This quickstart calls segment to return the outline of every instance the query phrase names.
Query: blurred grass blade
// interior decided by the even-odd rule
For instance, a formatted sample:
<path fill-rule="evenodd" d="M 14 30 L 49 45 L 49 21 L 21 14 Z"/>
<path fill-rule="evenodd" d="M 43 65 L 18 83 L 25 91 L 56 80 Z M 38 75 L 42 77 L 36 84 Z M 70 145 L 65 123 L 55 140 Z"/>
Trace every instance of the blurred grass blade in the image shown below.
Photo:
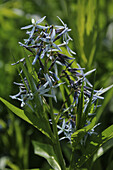
<path fill-rule="evenodd" d="M 97 122 L 98 122 L 105 108 L 109 102 L 110 100 L 113 96 L 113 89 L 109 91 L 106 95 L 103 103 L 101 107 L 97 110 L 96 121 Z"/>
<path fill-rule="evenodd" d="M 80 0 L 78 1 L 77 2 L 77 19 L 76 23 L 78 34 L 78 38 L 79 36 L 78 40 L 79 44 L 80 44 L 78 49 L 82 58 L 83 62 L 86 63 L 87 63 L 87 59 L 84 51 L 84 41 L 85 27 L 85 18 L 86 10 L 85 12 L 86 8 L 85 1 L 81 0 Z"/>
<path fill-rule="evenodd" d="M 95 22 L 96 14 L 95 16 L 96 6 L 96 1 L 94 1 L 88 0 L 87 9 L 87 17 L 86 28 L 86 32 L 88 36 L 90 35 L 91 31 L 92 31 L 94 26 L 95 26 Z"/>

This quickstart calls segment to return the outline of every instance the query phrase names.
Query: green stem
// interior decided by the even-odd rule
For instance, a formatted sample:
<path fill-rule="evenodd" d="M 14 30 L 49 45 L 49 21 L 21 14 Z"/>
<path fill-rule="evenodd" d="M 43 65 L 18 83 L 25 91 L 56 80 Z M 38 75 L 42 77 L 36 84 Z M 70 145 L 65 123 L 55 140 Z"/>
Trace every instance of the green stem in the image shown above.
<path fill-rule="evenodd" d="M 56 122 L 55 122 L 53 109 L 52 98 L 49 98 L 50 109 L 50 113 L 52 121 L 53 132 L 55 137 L 55 140 L 53 146 L 56 154 L 59 161 L 59 163 L 61 167 L 62 170 L 65 170 L 66 169 L 63 157 L 60 144 L 59 141 L 58 133 L 57 128 Z"/>

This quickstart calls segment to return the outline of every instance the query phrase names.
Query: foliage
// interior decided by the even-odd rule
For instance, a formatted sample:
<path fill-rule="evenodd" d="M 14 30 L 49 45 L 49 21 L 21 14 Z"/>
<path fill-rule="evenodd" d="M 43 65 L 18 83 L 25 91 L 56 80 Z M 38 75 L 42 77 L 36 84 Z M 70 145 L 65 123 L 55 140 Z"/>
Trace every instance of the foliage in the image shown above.
<path fill-rule="evenodd" d="M 92 84 L 87 80 L 86 76 L 90 74 L 96 70 L 94 69 L 85 73 L 83 72 L 84 68 L 81 68 L 79 64 L 76 63 L 74 64 L 74 58 L 68 56 L 62 53 L 64 46 L 70 55 L 75 55 L 76 53 L 69 48 L 68 44 L 70 40 L 72 40 L 68 33 L 70 30 L 64 22 L 58 17 L 62 24 L 62 26 L 57 26 L 49 25 L 45 24 L 45 26 L 39 24 L 46 18 L 44 17 L 37 21 L 32 18 L 32 24 L 21 28 L 22 29 L 31 29 L 31 31 L 27 31 L 28 39 L 24 39 L 24 44 L 19 42 L 20 45 L 26 49 L 31 53 L 12 65 L 18 65 L 21 67 L 17 67 L 21 78 L 22 83 L 14 83 L 19 86 L 19 93 L 10 97 L 17 100 L 21 101 L 21 106 L 25 110 L 21 110 L 1 98 L 1 101 L 8 107 L 17 115 L 28 122 L 36 127 L 40 131 L 50 139 L 49 145 L 45 143 L 39 143 L 33 142 L 35 149 L 35 153 L 47 159 L 48 163 L 55 169 L 66 169 L 65 161 L 64 161 L 59 141 L 59 139 L 62 140 L 66 138 L 71 142 L 72 146 L 72 154 L 69 169 L 73 169 L 82 167 L 87 160 L 92 156 L 91 154 L 111 138 L 112 138 L 112 126 L 104 131 L 98 137 L 95 133 L 94 130 L 96 126 L 96 117 L 95 112 L 98 106 L 100 105 L 96 104 L 97 99 L 104 99 L 100 95 L 109 90 L 112 86 L 105 89 L 95 90 Z M 53 105 L 53 98 L 57 104 L 59 99 L 57 95 L 57 89 L 62 85 L 61 93 L 65 93 L 63 95 L 65 99 L 59 110 L 56 111 L 58 112 L 56 115 Z M 97 136 L 93 139 L 90 139 L 91 147 L 89 150 L 90 145 L 88 145 L 88 151 L 86 148 L 86 153 L 82 151 L 87 144 L 87 139 L 89 135 L 92 136 L 93 134 Z M 63 41 L 60 44 L 56 43 L 60 38 Z M 63 133 L 63 137 L 61 138 L 57 136 Z M 98 143 L 97 140 L 95 146 L 95 139 L 98 139 Z M 69 60 L 73 60 L 71 63 Z M 81 154 L 77 154 L 78 151 Z"/>
<path fill-rule="evenodd" d="M 18 28 L 29 23 L 29 18 L 36 17 L 33 13 L 39 16 L 47 15 L 46 22 L 51 23 L 61 22 L 56 19 L 56 15 L 63 19 L 72 30 L 73 31 L 69 32 L 73 39 L 69 46 L 77 53 L 76 60 L 71 64 L 71 69 L 78 68 L 77 63 L 78 61 L 82 67 L 84 67 L 86 72 L 96 67 L 97 69 L 96 79 L 94 84 L 96 88 L 105 87 L 112 83 L 112 42 L 111 34 L 112 30 L 112 9 L 113 3 L 106 0 L 102 1 L 73 1 L 67 1 L 67 0 L 51 2 L 46 0 L 40 1 L 23 1 L 19 0 L 15 2 L 11 1 L 4 3 L 0 6 L 1 11 L 0 18 L 2 27 L 0 27 L 0 32 L 2 31 L 1 37 L 2 41 L 1 46 L 0 74 L 1 79 L 0 90 L 2 97 L 8 99 L 8 94 L 16 94 L 16 89 L 12 82 L 15 76 L 17 83 L 20 79 L 15 74 L 15 68 L 10 66 L 11 60 L 8 55 L 20 56 L 19 60 L 24 54 L 25 60 L 31 52 L 24 52 L 16 46 L 18 40 L 19 42 L 25 35 Z M 23 146 L 26 139 L 30 143 L 29 137 L 32 133 L 33 140 L 40 141 L 40 143 L 45 142 L 45 137 L 40 133 L 30 126 L 29 126 L 21 120 L 11 114 L 13 113 L 8 114 L 5 107 L 1 104 L 1 108 L 0 112 L 1 116 L 0 123 L 1 131 L 0 130 L 1 138 L 1 146 L 3 146 L 0 150 L 2 154 L 0 156 L 2 160 L 10 160 L 10 163 L 6 163 L 11 169 L 33 167 L 40 167 L 49 169 L 49 166 L 44 162 L 43 167 L 40 160 L 37 165 L 33 154 L 28 154 L 32 144 L 28 144 L 25 151 L 30 161 L 30 165 L 27 160 L 27 158 L 24 164 L 24 153 L 22 145 L 18 145 L 18 139 L 16 140 L 15 134 L 19 134 L 19 140 L 23 141 Z M 70 112 L 72 108 L 67 107 L 74 101 L 74 92 L 70 93 L 71 84 L 67 89 L 66 84 L 70 84 L 66 74 L 72 74 L 70 78 L 74 81 L 75 77 L 72 78 L 73 73 L 69 70 L 64 73 L 66 77 L 61 77 L 62 79 L 57 88 L 53 89 L 56 93 L 52 96 L 53 108 L 53 112 L 58 113 L 57 120 L 61 119 L 59 124 L 57 126 L 63 153 L 67 166 L 69 165 L 71 152 L 70 145 L 66 142 L 70 137 L 69 133 L 71 119 L 74 123 L 75 119 L 72 114 L 68 116 L 66 112 Z M 74 134 L 75 129 L 71 129 L 71 134 L 75 135 L 71 140 L 78 139 L 86 143 L 85 148 L 91 140 L 95 140 L 96 134 L 91 133 L 94 132 L 93 125 L 99 134 L 97 139 L 100 139 L 102 131 L 107 127 L 112 124 L 112 90 L 106 93 L 106 95 L 102 105 L 99 109 L 95 110 L 96 114 L 96 120 L 91 118 L 89 123 L 93 122 L 91 129 L 91 131 L 84 129 L 84 125 L 81 125 L 81 116 L 83 121 L 82 113 L 84 115 L 83 108 L 79 107 L 82 105 L 85 106 L 84 92 L 83 89 L 84 84 L 81 83 L 79 94 L 81 93 L 78 99 L 79 103 L 76 113 L 80 111 L 81 115 L 78 114 L 77 125 L 81 130 L 79 133 L 78 129 Z M 92 169 L 99 166 L 98 170 L 103 168 L 112 167 L 112 151 L 110 151 L 112 138 L 106 143 L 102 142 L 102 147 L 95 151 L 94 157 L 86 160 L 84 167 L 89 167 L 89 163 Z M 24 118 L 26 118 L 37 128 L 47 135 L 46 141 L 48 145 L 51 145 L 49 134 L 51 128 L 46 129 L 45 124 L 41 130 L 41 118 L 36 121 L 36 114 L 33 119 L 32 119 L 26 106 L 26 112 L 22 111 L 22 115 L 25 114 Z M 50 107 L 44 103 L 44 112 L 49 113 Z M 22 61 L 19 65 L 24 71 L 26 76 L 31 68 L 26 73 L 26 67 L 22 66 Z M 64 48 L 62 48 L 62 53 L 71 58 L 74 58 L 68 54 Z M 49 85 L 45 88 L 47 95 L 51 95 L 49 91 Z M 63 70 L 59 64 L 58 69 L 59 76 Z M 83 154 L 79 152 L 80 143 L 79 142 L 77 150 L 79 157 Z M 20 129 L 21 133 L 18 133 L 16 129 L 16 123 Z M 61 117 L 63 107 L 69 109 L 63 111 L 64 117 Z M 88 76 L 88 79 L 92 82 L 94 76 Z M 14 107 L 2 99 L 2 101 L 9 105 L 10 109 Z M 48 97 L 45 96 L 47 103 L 51 103 Z M 22 153 L 20 154 L 13 151 L 18 149 Z M 94 105 L 89 108 L 92 114 Z M 98 122 L 102 122 L 102 125 L 95 127 L 95 124 L 99 125 Z M 12 138 L 17 145 L 16 147 L 12 143 Z M 68 131 L 66 130 L 63 135 L 64 128 L 69 128 Z M 58 39 L 56 45 L 62 43 Z M 54 102 L 55 96 L 56 94 L 57 104 Z M 33 76 L 28 76 L 29 82 Z M 22 105 L 27 101 L 24 98 Z M 12 134 L 10 130 L 7 134 L 8 128 L 12 130 Z M 47 122 L 47 116 L 46 121 L 43 117 L 43 122 Z M 92 88 L 91 93 L 96 92 Z M 11 101 L 12 102 L 18 106 L 18 103 Z M 52 121 L 49 114 L 50 124 Z M 69 119 L 68 125 L 64 126 Z M 8 83 L 10 88 L 6 88 Z M 27 103 L 31 105 L 31 100 Z M 75 151 L 73 149 L 73 155 L 75 155 Z M 73 167 L 75 165 L 72 158 Z M 84 134 L 88 134 L 84 136 L 87 138 L 83 138 Z M 77 71 L 79 74 L 82 70 Z M 5 131 L 5 135 L 1 133 Z M 89 136 L 89 132 L 93 135 Z M 105 163 L 101 165 L 101 161 Z M 62 67 L 65 71 L 65 66 Z M 11 48 L 11 54 L 9 51 Z M 65 81 L 67 82 L 61 85 Z M 26 98 L 33 97 L 29 95 L 30 96 Z M 2 149 L 6 147 L 6 150 Z M 30 58 L 29 57 L 31 63 L 31 56 Z M 99 104 L 94 103 L 98 106 Z M 110 148 L 108 147 L 110 143 Z M 60 110 L 61 105 L 62 109 Z M 66 60 L 70 62 L 70 60 Z M 49 60 L 48 64 L 50 64 Z M 19 112 L 17 112 L 19 116 Z"/>

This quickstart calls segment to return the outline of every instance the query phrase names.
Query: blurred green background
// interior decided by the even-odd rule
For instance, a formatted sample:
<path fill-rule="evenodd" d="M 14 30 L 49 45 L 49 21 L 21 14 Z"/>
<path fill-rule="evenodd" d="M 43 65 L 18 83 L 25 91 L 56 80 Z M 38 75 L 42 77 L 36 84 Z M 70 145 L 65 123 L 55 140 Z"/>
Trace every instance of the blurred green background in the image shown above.
<path fill-rule="evenodd" d="M 9 96 L 17 93 L 18 89 L 13 83 L 14 81 L 19 82 L 20 80 L 16 68 L 10 65 L 14 62 L 13 57 L 17 59 L 23 57 L 24 55 L 22 48 L 18 44 L 19 41 L 23 42 L 23 40 L 26 36 L 24 31 L 20 30 L 21 27 L 31 23 L 31 18 L 38 19 L 46 15 L 46 19 L 47 23 L 52 24 L 61 24 L 56 16 L 59 16 L 72 30 L 69 35 L 74 39 L 69 46 L 77 53 L 76 57 L 76 61 L 83 67 L 85 67 L 87 71 L 91 69 L 96 68 L 97 71 L 96 76 L 95 88 L 98 89 L 102 87 L 106 87 L 113 84 L 113 0 L 31 0 L 0 0 L 0 96 L 17 106 L 21 104 L 12 100 Z M 36 130 L 20 119 L 14 115 L 0 102 L 0 169 L 3 170 L 7 167 L 15 170 L 31 168 L 36 168 L 49 169 L 49 168 L 44 160 L 33 154 L 33 147 L 31 141 L 33 139 L 40 140 L 44 140 L 42 135 Z M 99 126 L 98 132 L 106 128 L 113 123 L 113 89 L 112 89 L 104 95 L 105 99 L 102 102 L 102 106 L 98 109 L 97 113 L 100 117 L 101 126 Z M 99 170 L 108 169 L 106 170 L 111 170 L 113 166 L 113 148 L 110 148 L 107 152 L 96 161 L 93 166 L 94 169 L 98 167 Z M 68 152 L 66 158 L 68 163 Z M 91 77 L 88 78 L 91 80 Z"/>

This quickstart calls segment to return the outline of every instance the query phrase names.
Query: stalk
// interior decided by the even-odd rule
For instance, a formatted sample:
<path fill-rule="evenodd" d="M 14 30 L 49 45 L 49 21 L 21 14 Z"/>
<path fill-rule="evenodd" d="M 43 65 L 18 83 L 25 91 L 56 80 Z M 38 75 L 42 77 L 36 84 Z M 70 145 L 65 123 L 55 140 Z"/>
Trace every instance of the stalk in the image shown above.
<path fill-rule="evenodd" d="M 60 145 L 58 134 L 56 122 L 55 122 L 53 109 L 52 98 L 49 98 L 50 109 L 50 113 L 52 121 L 52 125 L 53 131 L 55 138 L 53 145 L 53 146 L 55 150 L 55 152 L 57 156 L 58 160 L 62 170 L 65 170 L 66 169 L 63 157 Z"/>

